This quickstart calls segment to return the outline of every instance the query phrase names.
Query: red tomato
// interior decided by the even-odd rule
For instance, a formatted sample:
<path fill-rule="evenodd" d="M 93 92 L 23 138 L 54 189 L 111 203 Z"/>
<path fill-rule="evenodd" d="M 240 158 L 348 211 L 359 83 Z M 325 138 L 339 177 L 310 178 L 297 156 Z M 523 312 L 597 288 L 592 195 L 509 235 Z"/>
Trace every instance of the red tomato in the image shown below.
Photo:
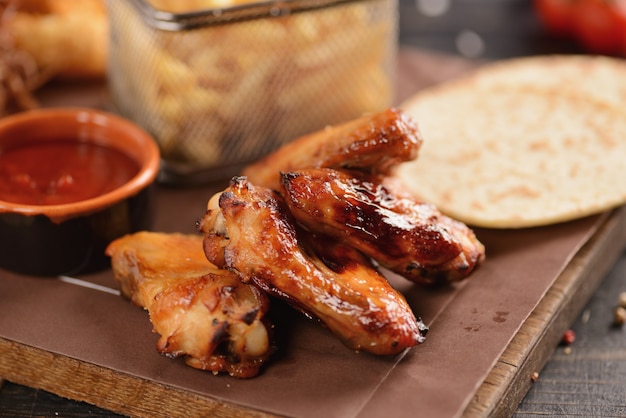
<path fill-rule="evenodd" d="M 576 8 L 575 15 L 575 34 L 576 38 L 584 48 L 591 52 L 605 54 L 616 54 L 626 51 L 626 0 L 581 0 Z"/>
<path fill-rule="evenodd" d="M 572 35 L 574 31 L 574 9 L 580 0 L 534 0 L 533 4 L 535 12 L 546 29 L 551 33 L 558 36 L 568 37 Z"/>
<path fill-rule="evenodd" d="M 533 0 L 534 10 L 546 29 L 555 35 L 568 37 L 577 41 L 588 51 L 592 53 L 609 54 L 626 54 L 626 0 Z"/>

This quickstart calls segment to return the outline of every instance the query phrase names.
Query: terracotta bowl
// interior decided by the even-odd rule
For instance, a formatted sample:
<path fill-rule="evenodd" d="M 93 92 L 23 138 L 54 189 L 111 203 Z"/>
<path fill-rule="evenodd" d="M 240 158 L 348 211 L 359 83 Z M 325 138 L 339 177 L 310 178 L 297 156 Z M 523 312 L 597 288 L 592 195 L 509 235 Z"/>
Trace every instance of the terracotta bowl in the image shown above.
<path fill-rule="evenodd" d="M 26 112 L 0 119 L 0 267 L 18 273 L 42 276 L 65 275 L 93 272 L 108 267 L 111 263 L 103 252 L 110 241 L 127 233 L 150 228 L 153 216 L 152 194 L 159 169 L 160 157 L 158 147 L 152 137 L 138 126 L 120 117 L 96 110 L 75 108 L 56 108 Z"/>

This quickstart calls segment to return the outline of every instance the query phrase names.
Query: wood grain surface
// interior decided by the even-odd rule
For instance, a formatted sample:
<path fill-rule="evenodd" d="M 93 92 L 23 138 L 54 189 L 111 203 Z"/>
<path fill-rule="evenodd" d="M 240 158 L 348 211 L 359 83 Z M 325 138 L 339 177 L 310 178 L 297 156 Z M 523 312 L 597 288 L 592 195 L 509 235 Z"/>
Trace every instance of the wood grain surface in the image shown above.
<path fill-rule="evenodd" d="M 560 345 L 555 349 L 545 367 L 539 371 L 539 377 L 513 415 L 517 418 L 554 416 L 559 417 L 626 417 L 626 336 L 623 327 L 616 327 L 612 325 L 613 311 L 617 303 L 617 295 L 626 290 L 626 259 L 623 255 L 611 270 L 600 287 L 572 324 L 571 329 L 576 333 L 576 342 L 570 346 Z"/>

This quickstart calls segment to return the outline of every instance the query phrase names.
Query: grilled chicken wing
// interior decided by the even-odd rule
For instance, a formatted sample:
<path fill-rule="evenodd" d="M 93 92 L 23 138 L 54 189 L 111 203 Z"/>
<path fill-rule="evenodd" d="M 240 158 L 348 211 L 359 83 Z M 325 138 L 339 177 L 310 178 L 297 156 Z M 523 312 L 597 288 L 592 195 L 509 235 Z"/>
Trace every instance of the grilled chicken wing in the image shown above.
<path fill-rule="evenodd" d="M 463 279 L 474 270 L 484 257 L 484 247 L 467 226 L 441 214 L 434 206 L 417 202 L 405 196 L 400 196 L 384 185 L 381 176 L 356 176 L 343 171 L 328 169 L 306 169 L 282 175 L 283 195 L 290 211 L 298 222 L 310 231 L 328 235 L 358 249 L 375 260 L 381 265 L 415 282 L 426 284 L 439 284 Z"/>
<path fill-rule="evenodd" d="M 271 352 L 269 326 L 264 316 L 269 308 L 269 301 L 266 294 L 252 284 L 243 284 L 234 273 L 219 269 L 208 261 L 203 251 L 202 236 L 192 235 L 141 232 L 116 239 L 106 250 L 111 259 L 114 277 L 120 283 L 122 294 L 136 304 L 148 310 L 154 329 L 160 336 L 156 348 L 161 354 L 171 357 L 185 356 L 186 363 L 192 367 L 218 373 L 225 372 L 235 377 L 246 378 L 257 375 L 262 364 L 268 359 Z"/>
<path fill-rule="evenodd" d="M 284 299 L 302 311 L 321 321 L 350 348 L 382 355 L 394 354 L 422 342 L 426 328 L 414 315 L 403 296 L 392 289 L 385 279 L 369 262 L 348 246 L 333 247 L 334 255 L 324 254 L 321 259 L 301 246 L 294 223 L 280 195 L 268 188 L 254 186 L 243 177 L 235 177 L 225 191 L 214 196 L 209 202 L 206 215 L 198 221 L 198 229 L 205 235 L 204 246 L 208 259 L 220 266 L 236 271 L 244 282 L 252 281 L 271 294 Z"/>
<path fill-rule="evenodd" d="M 263 159 L 247 167 L 242 174 L 248 178 L 253 184 L 278 190 L 280 186 L 279 172 L 295 170 L 303 168 L 349 168 L 370 173 L 387 174 L 391 168 L 401 162 L 415 159 L 422 144 L 422 138 L 415 123 L 403 112 L 393 108 L 374 114 L 370 114 L 344 124 L 327 128 L 299 138 L 285 145 Z"/>

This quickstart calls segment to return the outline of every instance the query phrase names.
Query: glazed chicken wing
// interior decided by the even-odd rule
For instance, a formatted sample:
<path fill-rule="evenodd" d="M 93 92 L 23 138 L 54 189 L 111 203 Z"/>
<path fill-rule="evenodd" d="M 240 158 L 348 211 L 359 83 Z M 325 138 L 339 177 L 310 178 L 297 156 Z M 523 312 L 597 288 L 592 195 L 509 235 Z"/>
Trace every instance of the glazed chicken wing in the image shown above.
<path fill-rule="evenodd" d="M 467 226 L 441 214 L 434 206 L 417 202 L 409 197 L 398 195 L 384 184 L 380 176 L 355 176 L 343 171 L 328 169 L 306 169 L 282 175 L 283 195 L 290 211 L 298 222 L 310 231 L 327 235 L 355 248 L 374 259 L 381 265 L 415 282 L 426 284 L 445 283 L 462 279 L 471 273 L 484 257 L 484 247 Z"/>
<path fill-rule="evenodd" d="M 224 372 L 236 377 L 247 378 L 257 375 L 262 364 L 268 359 L 271 352 L 269 326 L 265 318 L 269 305 L 268 296 L 254 285 L 241 283 L 235 274 L 218 268 L 209 262 L 203 252 L 202 237 L 198 235 L 171 234 L 147 232 L 140 232 L 117 239 L 106 250 L 111 259 L 114 277 L 120 283 L 122 294 L 136 304 L 147 309 L 155 331 L 160 335 L 156 348 L 161 354 L 171 357 L 185 356 L 186 363 L 192 367 L 217 373 Z"/>
<path fill-rule="evenodd" d="M 285 300 L 312 317 L 319 319 L 350 348 L 381 355 L 395 354 L 423 341 L 426 328 L 414 315 L 403 296 L 394 290 L 385 279 L 367 260 L 350 247 L 338 245 L 320 258 L 302 246 L 304 241 L 299 239 L 295 225 L 280 195 L 268 188 L 254 186 L 244 177 L 235 177 L 225 191 L 214 196 L 209 202 L 206 215 L 198 221 L 198 229 L 205 235 L 204 246 L 208 259 L 220 266 L 236 271 L 243 281 L 256 283 L 267 292 Z"/>
<path fill-rule="evenodd" d="M 285 145 L 263 159 L 247 167 L 242 173 L 254 184 L 278 190 L 280 186 L 279 172 L 295 170 L 303 168 L 349 168 L 370 173 L 387 174 L 391 168 L 401 162 L 415 159 L 423 140 L 415 123 L 404 112 L 392 108 L 378 113 L 370 114 L 344 124 L 330 127 L 299 138 Z"/>

